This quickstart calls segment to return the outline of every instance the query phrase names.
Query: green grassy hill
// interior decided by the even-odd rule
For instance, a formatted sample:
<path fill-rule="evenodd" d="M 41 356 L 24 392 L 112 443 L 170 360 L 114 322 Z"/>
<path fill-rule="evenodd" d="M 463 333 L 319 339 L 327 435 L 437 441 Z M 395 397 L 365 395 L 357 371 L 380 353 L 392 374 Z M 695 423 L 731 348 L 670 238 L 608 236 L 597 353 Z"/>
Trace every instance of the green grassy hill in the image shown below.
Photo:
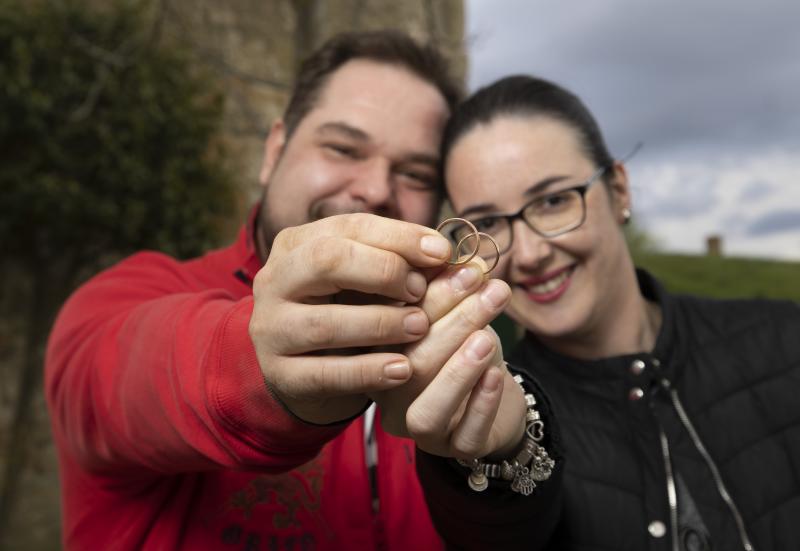
<path fill-rule="evenodd" d="M 636 265 L 646 269 L 660 279 L 667 289 L 674 293 L 689 294 L 722 298 L 749 298 L 753 297 L 789 299 L 800 302 L 800 262 L 786 262 L 746 258 L 678 255 L 668 254 L 639 254 L 635 259 Z"/>
<path fill-rule="evenodd" d="M 669 291 L 679 294 L 688 294 L 721 298 L 764 298 L 789 299 L 800 303 L 800 262 L 788 262 L 742 258 L 648 253 L 636 255 L 635 260 L 636 265 L 649 271 L 663 283 Z M 500 336 L 504 350 L 510 351 L 521 333 L 518 327 L 507 317 L 501 316 L 491 324 Z"/>

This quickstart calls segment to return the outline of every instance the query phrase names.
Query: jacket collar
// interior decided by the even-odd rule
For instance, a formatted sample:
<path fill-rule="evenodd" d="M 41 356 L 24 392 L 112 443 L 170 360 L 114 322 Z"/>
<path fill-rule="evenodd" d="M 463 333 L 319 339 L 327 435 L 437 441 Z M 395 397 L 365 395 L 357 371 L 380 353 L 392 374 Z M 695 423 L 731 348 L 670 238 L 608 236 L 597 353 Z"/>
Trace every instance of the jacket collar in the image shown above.
<path fill-rule="evenodd" d="M 261 208 L 260 202 L 251 208 L 246 223 L 239 231 L 237 239 L 232 248 L 234 254 L 237 260 L 237 266 L 234 272 L 234 276 L 241 281 L 249 286 L 252 286 L 253 279 L 262 266 L 262 264 L 257 253 L 255 235 L 257 218 Z"/>

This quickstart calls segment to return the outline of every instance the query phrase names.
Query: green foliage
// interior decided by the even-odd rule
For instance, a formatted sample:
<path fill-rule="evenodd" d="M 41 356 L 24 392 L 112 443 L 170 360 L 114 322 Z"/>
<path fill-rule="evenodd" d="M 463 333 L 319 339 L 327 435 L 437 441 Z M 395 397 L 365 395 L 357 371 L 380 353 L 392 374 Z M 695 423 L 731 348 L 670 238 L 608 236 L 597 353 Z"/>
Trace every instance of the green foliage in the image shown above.
<path fill-rule="evenodd" d="M 630 220 L 624 227 L 624 233 L 629 249 L 634 256 L 638 254 L 653 253 L 660 249 L 660 244 L 657 239 L 638 226 L 634 220 Z"/>
<path fill-rule="evenodd" d="M 800 262 L 784 262 L 743 258 L 655 254 L 639 254 L 634 257 L 637 265 L 648 270 L 661 280 L 670 292 L 720 298 L 765 298 L 788 299 L 800 302 Z"/>
<path fill-rule="evenodd" d="M 71 266 L 81 268 L 107 255 L 121 255 L 140 248 L 156 248 L 182 257 L 197 253 L 212 243 L 222 217 L 233 208 L 231 181 L 221 162 L 222 151 L 216 137 L 221 118 L 222 100 L 207 80 L 189 70 L 186 57 L 174 47 L 159 47 L 145 12 L 131 4 L 113 3 L 99 13 L 54 2 L 34 3 L 33 7 L 0 1 L 0 242 L 2 253 L 30 265 L 69 255 Z"/>

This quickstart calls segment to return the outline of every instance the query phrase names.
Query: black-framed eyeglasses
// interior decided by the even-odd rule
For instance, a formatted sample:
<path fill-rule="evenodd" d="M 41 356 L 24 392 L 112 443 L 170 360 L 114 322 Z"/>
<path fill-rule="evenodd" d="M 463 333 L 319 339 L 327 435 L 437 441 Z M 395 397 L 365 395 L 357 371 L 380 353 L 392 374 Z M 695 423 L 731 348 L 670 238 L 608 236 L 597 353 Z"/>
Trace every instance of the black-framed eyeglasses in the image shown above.
<path fill-rule="evenodd" d="M 492 237 L 498 245 L 497 249 L 490 243 L 481 242 L 477 255 L 486 258 L 495 258 L 498 248 L 501 255 L 508 251 L 513 243 L 513 222 L 521 218 L 529 228 L 542 237 L 551 238 L 573 231 L 582 225 L 586 218 L 586 209 L 585 196 L 587 192 L 612 165 L 607 165 L 597 170 L 591 177 L 581 184 L 566 189 L 544 194 L 534 198 L 515 213 L 505 215 L 499 214 L 475 218 L 467 218 L 479 232 L 485 233 Z M 449 233 L 454 244 L 463 243 L 471 238 L 471 229 L 465 226 L 459 226 Z"/>

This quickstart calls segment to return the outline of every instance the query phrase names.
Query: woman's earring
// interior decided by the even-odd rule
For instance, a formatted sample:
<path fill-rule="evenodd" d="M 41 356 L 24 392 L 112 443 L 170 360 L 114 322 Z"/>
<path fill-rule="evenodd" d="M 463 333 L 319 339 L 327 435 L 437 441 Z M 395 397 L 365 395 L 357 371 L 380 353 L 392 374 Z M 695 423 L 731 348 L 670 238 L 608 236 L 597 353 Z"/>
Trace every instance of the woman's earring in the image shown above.
<path fill-rule="evenodd" d="M 622 209 L 623 223 L 624 224 L 628 224 L 630 221 L 632 214 L 630 209 L 626 207 Z"/>

